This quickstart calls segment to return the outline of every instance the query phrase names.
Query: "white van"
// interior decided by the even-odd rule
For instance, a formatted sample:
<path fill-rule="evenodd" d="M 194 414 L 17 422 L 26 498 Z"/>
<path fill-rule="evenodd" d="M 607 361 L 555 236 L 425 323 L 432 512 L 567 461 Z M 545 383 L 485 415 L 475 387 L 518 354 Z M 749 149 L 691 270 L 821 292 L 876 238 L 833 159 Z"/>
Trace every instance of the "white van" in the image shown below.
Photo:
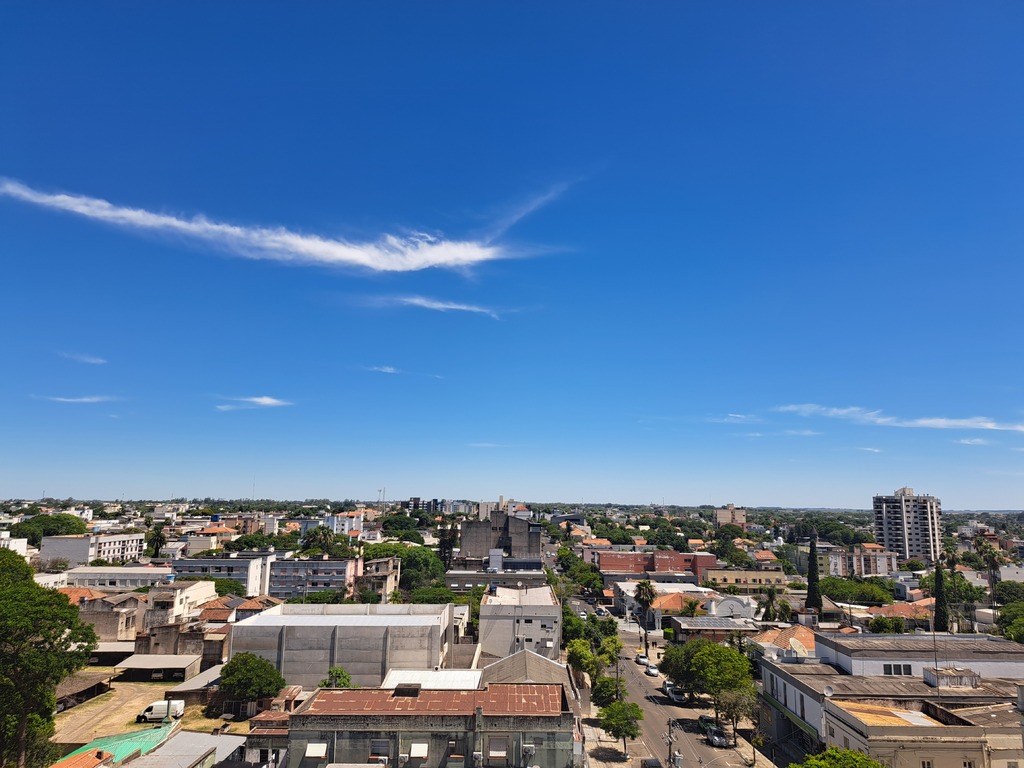
<path fill-rule="evenodd" d="M 151 722 L 158 722 L 168 717 L 175 718 L 179 718 L 183 717 L 185 704 L 184 700 L 161 700 L 153 702 L 144 709 L 136 718 L 136 723 Z"/>

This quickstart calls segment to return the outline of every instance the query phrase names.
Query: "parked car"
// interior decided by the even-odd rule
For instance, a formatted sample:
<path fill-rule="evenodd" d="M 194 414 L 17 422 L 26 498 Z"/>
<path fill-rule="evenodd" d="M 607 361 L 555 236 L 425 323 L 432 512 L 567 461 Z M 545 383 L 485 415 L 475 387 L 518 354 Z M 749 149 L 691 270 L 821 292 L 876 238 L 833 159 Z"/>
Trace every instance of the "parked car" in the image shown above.
<path fill-rule="evenodd" d="M 653 664 L 648 663 L 644 671 L 645 675 L 655 677 L 659 675 L 659 671 L 657 666 Z"/>
<path fill-rule="evenodd" d="M 682 690 L 676 687 L 674 687 L 666 694 L 672 703 L 680 705 L 686 703 L 686 695 Z"/>
<path fill-rule="evenodd" d="M 709 745 L 716 747 L 729 747 L 729 740 L 725 732 L 722 728 L 716 726 L 711 728 L 707 731 L 706 738 Z"/>
<path fill-rule="evenodd" d="M 642 653 L 637 653 L 634 658 L 634 661 L 638 664 L 646 666 L 650 663 L 649 659 L 647 655 Z"/>
<path fill-rule="evenodd" d="M 702 732 L 707 733 L 711 728 L 718 727 L 715 718 L 709 715 L 700 715 L 697 720 L 697 726 Z"/>
<path fill-rule="evenodd" d="M 587 612 L 585 611 L 579 611 L 579 617 L 584 620 L 586 620 L 588 616 Z"/>
<path fill-rule="evenodd" d="M 662 768 L 662 763 L 658 758 L 652 757 L 641 759 L 640 764 L 641 768 Z"/>

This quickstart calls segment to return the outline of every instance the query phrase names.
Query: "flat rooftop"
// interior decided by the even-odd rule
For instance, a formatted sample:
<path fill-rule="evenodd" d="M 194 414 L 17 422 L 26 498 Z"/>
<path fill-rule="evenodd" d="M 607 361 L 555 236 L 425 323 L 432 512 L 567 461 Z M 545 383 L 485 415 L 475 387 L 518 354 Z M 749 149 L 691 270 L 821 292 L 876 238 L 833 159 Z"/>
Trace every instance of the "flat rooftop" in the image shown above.
<path fill-rule="evenodd" d="M 903 657 L 925 654 L 929 656 L 937 654 L 939 658 L 952 657 L 966 661 L 971 659 L 1014 660 L 1024 660 L 1024 645 L 985 635 L 935 635 L 930 633 L 909 635 L 839 635 L 819 633 L 819 643 L 826 647 L 834 646 L 837 652 L 854 657 Z"/>
<path fill-rule="evenodd" d="M 538 606 L 557 606 L 558 602 L 551 587 L 547 585 L 540 587 L 528 587 L 520 589 L 508 587 L 497 587 L 494 594 L 484 594 L 481 599 L 481 605 L 506 605 L 521 606 L 525 605 Z"/>
<path fill-rule="evenodd" d="M 860 702 L 836 701 L 835 705 L 870 726 L 905 726 L 944 727 L 942 723 L 920 711 L 870 703 Z"/>
<path fill-rule="evenodd" d="M 340 604 L 279 604 L 253 616 L 236 623 L 236 627 L 277 626 L 434 626 L 447 619 L 449 604 L 350 605 Z"/>

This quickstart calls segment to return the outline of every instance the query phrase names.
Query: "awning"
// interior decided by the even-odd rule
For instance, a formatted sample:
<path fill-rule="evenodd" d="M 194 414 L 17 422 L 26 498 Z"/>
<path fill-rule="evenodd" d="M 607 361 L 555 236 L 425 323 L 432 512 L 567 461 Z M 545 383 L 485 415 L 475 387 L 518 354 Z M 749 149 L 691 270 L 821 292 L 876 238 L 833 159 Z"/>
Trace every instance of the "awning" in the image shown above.
<path fill-rule="evenodd" d="M 429 743 L 426 741 L 415 741 L 410 744 L 410 758 L 426 758 L 428 755 L 428 751 Z"/>
<path fill-rule="evenodd" d="M 311 742 L 306 745 L 305 757 L 320 758 L 326 757 L 327 749 L 327 743 L 323 742 Z"/>

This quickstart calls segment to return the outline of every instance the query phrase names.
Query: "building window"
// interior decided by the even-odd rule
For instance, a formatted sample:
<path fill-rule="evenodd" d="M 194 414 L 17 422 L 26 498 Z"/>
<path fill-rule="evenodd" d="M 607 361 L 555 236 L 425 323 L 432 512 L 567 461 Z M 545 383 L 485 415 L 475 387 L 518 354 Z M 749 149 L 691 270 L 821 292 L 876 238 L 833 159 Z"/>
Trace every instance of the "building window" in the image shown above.
<path fill-rule="evenodd" d="M 974 768 L 974 761 L 972 760 L 964 760 L 962 764 L 964 768 Z"/>
<path fill-rule="evenodd" d="M 931 760 L 922 760 L 921 763 L 921 768 L 933 768 L 933 764 Z"/>

